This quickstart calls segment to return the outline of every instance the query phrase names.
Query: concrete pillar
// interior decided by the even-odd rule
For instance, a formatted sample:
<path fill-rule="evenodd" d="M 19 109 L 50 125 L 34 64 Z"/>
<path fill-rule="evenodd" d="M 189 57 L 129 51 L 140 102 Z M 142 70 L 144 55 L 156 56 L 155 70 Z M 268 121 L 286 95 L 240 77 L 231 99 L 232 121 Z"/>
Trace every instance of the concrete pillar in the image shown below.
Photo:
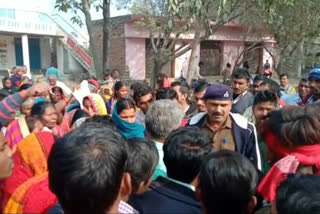
<path fill-rule="evenodd" d="M 23 59 L 23 63 L 26 67 L 27 65 L 27 75 L 30 76 L 30 64 L 29 51 L 28 40 L 28 36 L 26 35 L 22 35 L 22 45 Z"/>
<path fill-rule="evenodd" d="M 65 73 L 64 66 L 64 50 L 63 45 L 60 40 L 56 38 L 56 53 L 57 63 L 57 67 L 61 74 L 64 74 Z"/>

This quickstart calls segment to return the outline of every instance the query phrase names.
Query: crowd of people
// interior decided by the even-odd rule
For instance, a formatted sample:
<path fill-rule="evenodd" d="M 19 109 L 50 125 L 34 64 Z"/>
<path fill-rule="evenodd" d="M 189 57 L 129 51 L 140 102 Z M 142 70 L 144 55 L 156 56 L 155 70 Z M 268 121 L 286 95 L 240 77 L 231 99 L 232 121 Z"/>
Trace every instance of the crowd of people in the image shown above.
<path fill-rule="evenodd" d="M 140 213 L 245 214 L 264 213 L 281 214 L 320 213 L 320 142 L 320 115 L 320 69 L 315 69 L 295 87 L 289 83 L 289 75 L 285 73 L 279 75 L 279 84 L 268 75 L 258 75 L 253 78 L 246 68 L 238 68 L 223 78 L 223 83 L 210 84 L 203 78 L 193 81 L 191 88 L 184 80 L 172 81 L 164 74 L 159 74 L 155 89 L 143 82 L 135 82 L 129 85 L 122 81 L 118 69 L 106 74 L 104 80 L 88 79 L 71 90 L 63 81 L 57 68 L 48 68 L 45 83 L 35 83 L 24 67 L 15 67 L 12 76 L 3 79 L 3 87 L 0 91 L 0 189 L 1 213 L 33 213 L 68 214 L 91 213 L 97 214 L 110 213 Z M 229 63 L 226 69 L 232 69 Z"/>

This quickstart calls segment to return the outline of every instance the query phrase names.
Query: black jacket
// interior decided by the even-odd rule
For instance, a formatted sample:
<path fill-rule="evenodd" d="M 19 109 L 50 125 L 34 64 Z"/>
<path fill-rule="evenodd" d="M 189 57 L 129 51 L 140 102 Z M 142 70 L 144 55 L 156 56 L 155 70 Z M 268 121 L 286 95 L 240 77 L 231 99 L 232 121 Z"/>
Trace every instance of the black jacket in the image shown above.
<path fill-rule="evenodd" d="M 141 214 L 155 214 L 153 213 L 162 214 L 201 214 L 200 203 L 196 200 L 194 191 L 182 185 L 176 183 L 166 178 L 160 176 L 152 183 L 149 190 L 141 195 L 135 195 L 130 198 L 128 203 L 132 206 Z"/>

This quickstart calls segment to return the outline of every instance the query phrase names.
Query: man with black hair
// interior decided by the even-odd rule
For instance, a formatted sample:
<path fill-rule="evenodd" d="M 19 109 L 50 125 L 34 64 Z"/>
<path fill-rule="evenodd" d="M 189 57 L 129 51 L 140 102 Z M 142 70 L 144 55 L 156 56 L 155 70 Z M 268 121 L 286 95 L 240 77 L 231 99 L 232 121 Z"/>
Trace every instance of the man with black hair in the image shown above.
<path fill-rule="evenodd" d="M 115 83 L 119 81 L 120 81 L 120 75 L 118 70 L 116 69 L 114 69 L 111 73 L 111 77 L 113 78 L 114 82 Z"/>
<path fill-rule="evenodd" d="M 249 112 L 247 110 L 244 114 L 244 115 L 248 120 L 248 121 L 253 123 L 256 124 L 260 122 L 264 118 L 271 112 L 277 109 L 278 104 L 278 100 L 276 95 L 270 91 L 266 90 L 264 91 L 260 91 L 255 95 L 254 99 L 254 103 L 251 110 L 252 114 L 245 114 Z"/>
<path fill-rule="evenodd" d="M 115 213 L 124 213 L 121 209 L 121 198 L 126 197 L 131 193 L 130 175 L 126 172 L 127 152 L 127 148 L 126 143 L 120 134 L 111 129 L 103 127 L 99 124 L 90 124 L 77 129 L 66 135 L 53 145 L 48 161 L 49 179 L 49 186 L 52 192 L 55 193 L 65 213 L 70 214 L 85 214 L 90 213 L 94 214 Z"/>
<path fill-rule="evenodd" d="M 310 86 L 310 88 L 312 96 L 310 98 L 309 103 L 319 103 L 320 101 L 320 69 L 318 68 L 313 68 L 309 74 L 308 79 Z"/>
<path fill-rule="evenodd" d="M 200 214 L 201 212 L 199 203 L 195 197 L 195 189 L 197 182 L 197 177 L 200 171 L 201 164 L 203 160 L 213 149 L 209 139 L 196 127 L 188 127 L 186 128 L 180 128 L 172 132 L 165 141 L 163 149 L 164 151 L 164 157 L 163 159 L 167 169 L 168 178 L 160 176 L 151 185 L 150 190 L 139 196 L 132 197 L 129 202 L 134 208 L 138 210 L 140 214 L 147 213 L 169 214 L 184 213 Z"/>
<path fill-rule="evenodd" d="M 281 88 L 279 84 L 273 80 L 271 79 L 266 79 L 261 83 L 259 91 L 263 91 L 267 90 L 270 91 L 276 95 L 278 100 L 278 108 L 281 108 L 285 106 L 286 104 L 281 98 Z"/>
<path fill-rule="evenodd" d="M 134 82 L 134 83 L 130 85 L 130 96 L 133 100 L 134 98 L 133 99 L 134 96 L 134 92 L 139 88 L 143 86 L 144 85 L 140 82 Z"/>
<path fill-rule="evenodd" d="M 255 124 L 257 127 L 261 125 L 261 122 L 265 120 L 271 112 L 277 110 L 278 102 L 278 100 L 275 94 L 269 91 L 259 91 L 255 96 L 254 100 L 254 104 L 252 108 L 252 118 L 248 118 L 248 120 Z M 261 154 L 262 170 L 263 174 L 268 172 L 270 168 L 270 164 L 268 162 L 266 154 L 267 154 L 266 148 L 265 144 L 260 135 L 258 131 L 258 141 L 260 153 Z"/>
<path fill-rule="evenodd" d="M 128 152 L 127 171 L 130 173 L 131 177 L 132 190 L 132 194 L 141 194 L 145 192 L 151 184 L 152 180 L 152 176 L 159 161 L 159 156 L 157 148 L 151 140 L 147 138 L 135 138 L 128 140 Z"/>
<path fill-rule="evenodd" d="M 287 95 L 282 96 L 281 99 L 288 105 L 302 106 L 308 103 L 308 99 L 311 97 L 310 92 L 310 85 L 307 79 L 306 78 L 302 78 L 299 83 L 298 89 L 298 93 Z"/>
<path fill-rule="evenodd" d="M 156 91 L 156 100 L 168 99 L 173 101 L 178 102 L 178 95 L 175 90 L 174 90 L 171 88 L 161 88 Z"/>
<path fill-rule="evenodd" d="M 206 82 L 201 82 L 195 87 L 194 91 L 194 95 L 195 103 L 197 107 L 198 112 L 206 112 L 206 109 L 205 104 L 203 99 L 204 93 L 205 95 L 206 90 L 210 85 Z"/>
<path fill-rule="evenodd" d="M 148 109 L 149 105 L 153 103 L 154 99 L 153 98 L 153 92 L 152 88 L 146 85 L 142 85 L 142 86 L 137 88 L 134 93 L 133 98 L 135 102 L 135 103 L 139 109 L 141 110 L 136 113 L 136 122 L 145 126 L 145 115 Z"/>
<path fill-rule="evenodd" d="M 248 122 L 246 118 L 239 114 L 230 113 L 232 106 L 232 101 L 233 97 L 231 88 L 226 85 L 220 84 L 212 84 L 206 91 L 203 97 L 206 106 L 207 112 L 200 113 L 190 119 L 188 125 L 198 127 L 210 138 L 214 148 L 216 151 L 225 149 L 238 152 L 246 157 L 259 169 L 261 169 L 261 163 L 256 131 L 254 124 Z"/>
<path fill-rule="evenodd" d="M 266 78 L 262 75 L 258 75 L 253 79 L 252 92 L 254 96 L 260 89 L 259 89 L 262 83 Z"/>
<path fill-rule="evenodd" d="M 178 95 L 178 102 L 183 109 L 185 113 L 185 118 L 190 118 L 196 114 L 197 113 L 197 109 L 195 104 L 188 99 L 190 95 L 190 88 L 186 82 L 182 81 L 172 82 L 171 87 L 174 91 L 175 90 Z"/>
<path fill-rule="evenodd" d="M 292 94 L 296 93 L 296 92 L 295 88 L 291 85 L 289 83 L 289 77 L 287 73 L 283 73 L 281 74 L 280 74 L 279 78 L 281 87 L 281 91 L 283 94 L 284 95 Z"/>
<path fill-rule="evenodd" d="M 239 154 L 231 151 L 223 150 L 211 154 L 206 157 L 201 168 L 199 178 L 199 184 L 196 191 L 197 197 L 201 202 L 203 211 L 204 214 L 253 214 L 257 203 L 257 199 L 254 195 L 258 181 L 258 175 L 255 168 L 246 158 Z"/>
<path fill-rule="evenodd" d="M 286 105 L 286 104 L 281 98 L 280 100 L 281 93 L 280 86 L 278 83 L 271 79 L 266 78 L 260 85 L 258 92 L 259 91 L 268 91 L 274 94 L 274 95 L 277 99 L 277 104 L 276 109 L 279 109 Z M 256 119 L 253 113 L 253 106 L 251 106 L 247 108 L 243 114 L 244 117 L 250 122 L 254 124 L 256 124 Z"/>
<path fill-rule="evenodd" d="M 318 176 L 303 174 L 293 174 L 288 176 L 287 180 L 282 182 L 277 190 L 276 201 L 273 205 L 271 214 L 313 214 L 320 213 L 320 177 Z"/>
<path fill-rule="evenodd" d="M 243 114 L 248 107 L 252 106 L 253 102 L 253 97 L 252 93 L 248 91 L 248 90 L 250 86 L 250 79 L 251 77 L 249 73 L 246 69 L 238 68 L 232 75 L 232 81 L 231 83 L 233 91 L 233 103 L 231 111 L 232 113 L 236 113 Z"/>

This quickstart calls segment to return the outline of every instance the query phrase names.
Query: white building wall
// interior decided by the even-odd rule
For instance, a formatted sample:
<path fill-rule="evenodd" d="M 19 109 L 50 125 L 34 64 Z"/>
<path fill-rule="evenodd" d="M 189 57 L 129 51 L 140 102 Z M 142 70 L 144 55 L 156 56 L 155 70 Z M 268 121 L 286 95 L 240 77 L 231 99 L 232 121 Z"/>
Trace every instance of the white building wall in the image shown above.
<path fill-rule="evenodd" d="M 0 35 L 0 70 L 5 70 L 10 69 L 16 65 L 15 49 L 14 42 L 14 37 L 12 36 Z"/>
<path fill-rule="evenodd" d="M 68 67 L 64 69 L 66 69 L 69 71 L 67 72 L 65 73 L 76 73 L 83 72 L 84 70 L 84 69 L 80 63 L 72 56 L 70 52 L 67 51 L 68 63 Z"/>
<path fill-rule="evenodd" d="M 63 73 L 67 72 L 65 70 L 65 65 L 64 60 L 65 62 L 64 58 L 65 60 L 64 50 L 62 42 L 57 39 L 56 44 L 56 52 L 57 62 L 57 66 L 58 70 L 62 73 Z"/>
<path fill-rule="evenodd" d="M 41 38 L 40 40 L 40 44 L 41 60 L 41 67 L 43 68 L 47 68 L 51 66 L 51 56 L 50 39 L 48 38 Z"/>

